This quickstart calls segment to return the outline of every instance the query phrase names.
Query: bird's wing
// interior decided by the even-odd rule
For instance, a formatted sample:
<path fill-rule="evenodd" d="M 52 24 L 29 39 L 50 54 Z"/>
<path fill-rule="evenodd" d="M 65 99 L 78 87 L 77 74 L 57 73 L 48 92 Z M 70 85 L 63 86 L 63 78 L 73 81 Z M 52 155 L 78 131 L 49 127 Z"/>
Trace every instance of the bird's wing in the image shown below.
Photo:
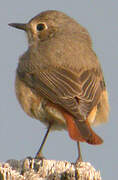
<path fill-rule="evenodd" d="M 50 70 L 41 71 L 37 72 L 33 72 L 27 75 L 28 74 L 26 74 L 24 79 L 25 83 L 33 89 L 35 93 L 36 93 L 43 96 L 48 99 L 52 102 L 58 104 L 65 109 L 74 116 L 80 119 L 81 120 L 86 120 L 87 115 L 91 112 L 92 108 L 98 103 L 98 100 L 101 94 L 103 82 L 103 78 L 101 78 L 100 74 L 96 69 L 86 70 L 81 70 L 80 72 L 76 73 L 70 70 L 58 68 L 54 68 Z"/>

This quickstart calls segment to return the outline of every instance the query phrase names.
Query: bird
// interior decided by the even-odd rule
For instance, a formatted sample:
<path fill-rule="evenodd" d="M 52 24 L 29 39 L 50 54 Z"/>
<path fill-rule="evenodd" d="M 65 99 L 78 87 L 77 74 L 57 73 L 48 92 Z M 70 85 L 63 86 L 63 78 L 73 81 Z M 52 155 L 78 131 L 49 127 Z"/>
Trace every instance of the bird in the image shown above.
<path fill-rule="evenodd" d="M 19 59 L 16 71 L 15 88 L 17 98 L 24 111 L 31 117 L 40 121 L 46 125 L 47 130 L 39 150 L 36 154 L 35 158 L 39 158 L 48 135 L 51 130 L 67 130 L 71 139 L 77 142 L 78 152 L 77 161 L 82 161 L 82 156 L 80 148 L 80 142 L 85 142 L 92 145 L 99 145 L 103 143 L 102 139 L 91 127 L 104 123 L 108 121 L 109 108 L 108 95 L 106 87 L 102 69 L 97 56 L 92 47 L 92 41 L 88 31 L 75 20 L 63 12 L 55 10 L 48 10 L 40 13 L 34 17 L 27 23 L 10 23 L 9 25 L 18 29 L 26 31 L 28 42 L 28 48 Z"/>

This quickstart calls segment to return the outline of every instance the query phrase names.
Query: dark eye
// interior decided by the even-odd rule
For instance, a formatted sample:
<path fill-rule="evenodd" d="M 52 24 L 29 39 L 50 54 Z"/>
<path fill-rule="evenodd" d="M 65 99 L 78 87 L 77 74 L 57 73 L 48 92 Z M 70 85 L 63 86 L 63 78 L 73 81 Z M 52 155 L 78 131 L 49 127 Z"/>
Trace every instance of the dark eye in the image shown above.
<path fill-rule="evenodd" d="M 46 27 L 46 25 L 42 23 L 39 24 L 38 23 L 36 29 L 37 27 L 37 31 L 41 31 L 45 29 Z"/>

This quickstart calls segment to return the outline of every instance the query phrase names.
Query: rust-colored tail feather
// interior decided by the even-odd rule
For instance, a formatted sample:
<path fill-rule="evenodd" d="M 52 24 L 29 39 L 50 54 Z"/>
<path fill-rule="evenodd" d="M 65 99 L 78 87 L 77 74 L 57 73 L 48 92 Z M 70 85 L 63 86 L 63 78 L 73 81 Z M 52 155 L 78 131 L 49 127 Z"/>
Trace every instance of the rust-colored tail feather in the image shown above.
<path fill-rule="evenodd" d="M 93 145 L 98 145 L 103 143 L 103 141 L 92 129 L 86 119 L 86 121 L 80 121 L 76 119 L 76 120 L 70 115 L 68 113 L 64 113 L 64 116 L 66 120 L 67 124 L 68 131 L 71 138 L 76 141 L 86 142 Z"/>
<path fill-rule="evenodd" d="M 83 121 L 79 122 L 79 120 L 76 124 L 80 132 L 81 136 L 85 139 L 87 143 L 95 145 L 98 145 L 103 143 L 103 139 L 102 141 L 101 137 L 98 136 L 92 129 L 89 124 L 87 120 L 85 121 Z"/>

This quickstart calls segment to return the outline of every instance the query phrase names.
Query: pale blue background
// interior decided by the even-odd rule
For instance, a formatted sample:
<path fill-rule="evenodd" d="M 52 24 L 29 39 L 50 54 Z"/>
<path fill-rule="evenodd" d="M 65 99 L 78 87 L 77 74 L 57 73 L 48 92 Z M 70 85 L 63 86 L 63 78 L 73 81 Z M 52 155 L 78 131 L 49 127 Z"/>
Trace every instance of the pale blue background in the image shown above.
<path fill-rule="evenodd" d="M 118 109 L 118 2 L 110 0 L 58 0 L 60 1 L 52 0 L 25 0 L 15 1 L 17 0 L 8 1 L 10 0 L 5 0 L 0 2 L 0 161 L 5 161 L 11 158 L 21 159 L 27 156 L 34 156 L 39 147 L 46 130 L 44 126 L 40 122 L 33 120 L 24 113 L 20 107 L 16 99 L 14 89 L 15 70 L 18 62 L 18 58 L 27 48 L 27 43 L 24 32 L 8 27 L 7 23 L 16 22 L 26 22 L 41 11 L 49 9 L 55 9 L 63 11 L 77 20 L 81 24 L 87 28 L 91 35 L 93 42 L 93 47 L 99 58 L 103 69 L 106 82 L 108 88 L 111 110 L 108 124 L 96 128 L 96 132 L 104 139 L 104 144 L 100 146 L 93 146 L 86 144 L 82 144 L 81 148 L 82 148 L 83 159 L 90 162 L 95 168 L 100 170 L 104 180 L 117 179 L 118 165 L 118 113 L 117 115 Z M 63 132 L 54 132 L 50 134 L 46 145 L 44 149 L 44 155 L 49 159 L 75 161 L 77 156 L 76 143 L 70 139 L 67 132 L 61 131 Z"/>

